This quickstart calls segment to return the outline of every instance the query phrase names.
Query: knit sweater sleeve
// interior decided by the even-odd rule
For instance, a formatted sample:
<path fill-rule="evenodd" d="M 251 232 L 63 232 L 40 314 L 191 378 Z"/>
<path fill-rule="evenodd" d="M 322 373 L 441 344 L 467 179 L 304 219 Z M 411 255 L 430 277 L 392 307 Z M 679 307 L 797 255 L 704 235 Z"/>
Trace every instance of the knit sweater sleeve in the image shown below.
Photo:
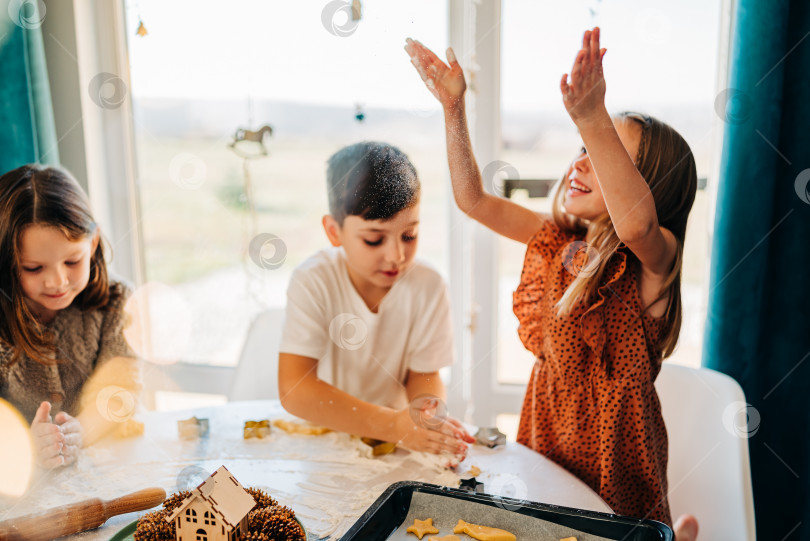
<path fill-rule="evenodd" d="M 121 282 L 115 282 L 112 287 L 118 294 L 108 307 L 102 322 L 99 349 L 95 364 L 96 368 L 112 358 L 120 357 L 135 358 L 136 354 L 129 345 L 123 332 L 129 323 L 129 316 L 125 310 L 125 305 L 132 292 L 128 286 Z"/>
<path fill-rule="evenodd" d="M 129 317 L 125 309 L 126 302 L 132 290 L 122 282 L 114 282 L 111 287 L 117 294 L 105 310 L 101 324 L 98 353 L 94 362 L 92 375 L 84 384 L 81 395 L 80 410 L 85 411 L 89 408 L 97 411 L 107 421 L 122 422 L 132 415 L 136 409 L 141 388 L 140 360 L 127 342 L 124 331 L 129 323 Z"/>

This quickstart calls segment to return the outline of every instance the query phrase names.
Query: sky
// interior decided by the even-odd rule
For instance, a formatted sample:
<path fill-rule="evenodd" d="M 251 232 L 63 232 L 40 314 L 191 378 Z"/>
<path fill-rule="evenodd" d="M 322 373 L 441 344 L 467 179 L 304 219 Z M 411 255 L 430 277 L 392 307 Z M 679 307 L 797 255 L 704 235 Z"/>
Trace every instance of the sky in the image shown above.
<path fill-rule="evenodd" d="M 331 105 L 428 109 L 439 108 L 411 66 L 403 49 L 405 37 L 414 37 L 442 54 L 448 44 L 448 5 L 442 0 L 362 0 L 362 19 L 341 37 L 330 31 L 332 22 L 340 29 L 351 25 L 342 9 L 331 19 L 328 12 L 347 3 L 340 0 L 302 0 L 294 3 L 277 0 L 235 0 L 228 2 L 205 0 L 131 0 L 126 3 L 132 83 L 134 98 L 173 97 L 220 99 L 267 99 Z M 602 28 L 609 105 L 660 103 L 686 104 L 711 102 L 715 96 L 720 0 L 681 0 L 674 2 L 650 0 L 502 0 L 502 102 L 505 110 L 547 110 L 559 106 L 559 77 L 568 70 L 580 44 L 583 30 L 597 24 Z M 142 20 L 149 33 L 144 37 L 134 36 L 138 21 Z"/>

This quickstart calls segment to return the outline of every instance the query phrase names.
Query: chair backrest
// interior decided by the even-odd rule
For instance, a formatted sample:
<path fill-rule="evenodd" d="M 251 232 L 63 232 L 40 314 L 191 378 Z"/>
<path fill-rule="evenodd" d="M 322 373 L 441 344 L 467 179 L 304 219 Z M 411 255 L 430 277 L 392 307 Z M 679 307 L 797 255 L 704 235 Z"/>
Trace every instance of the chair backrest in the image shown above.
<path fill-rule="evenodd" d="M 270 309 L 259 314 L 250 325 L 228 395 L 230 401 L 239 400 L 278 399 L 278 358 L 284 314 L 284 309 Z"/>
<path fill-rule="evenodd" d="M 758 419 L 748 422 L 745 398 L 742 390 L 735 380 L 724 374 L 706 368 L 696 369 L 664 363 L 656 385 L 669 438 L 669 460 L 668 467 L 669 501 L 673 520 L 685 513 L 693 514 L 698 520 L 700 529 L 698 538 L 716 541 L 755 541 L 754 512 L 748 446 L 748 439 L 758 426 Z"/>

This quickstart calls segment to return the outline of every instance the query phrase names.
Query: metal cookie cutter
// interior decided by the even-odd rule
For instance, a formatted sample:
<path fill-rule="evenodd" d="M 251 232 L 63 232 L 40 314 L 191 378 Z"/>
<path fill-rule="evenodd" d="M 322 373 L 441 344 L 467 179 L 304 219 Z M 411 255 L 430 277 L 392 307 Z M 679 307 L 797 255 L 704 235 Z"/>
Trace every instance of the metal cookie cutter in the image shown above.
<path fill-rule="evenodd" d="M 209 436 L 209 420 L 205 418 L 201 419 L 195 417 L 189 418 L 191 419 L 177 421 L 179 436 L 182 439 L 188 439 L 203 438 Z"/>
<path fill-rule="evenodd" d="M 475 435 L 476 443 L 491 448 L 506 444 L 506 436 L 496 428 L 480 428 Z"/>
<path fill-rule="evenodd" d="M 477 493 L 484 493 L 484 483 L 480 482 L 474 477 L 467 479 L 460 479 L 459 488 L 468 492 Z"/>
<path fill-rule="evenodd" d="M 270 422 L 266 418 L 265 420 L 255 421 L 245 421 L 243 432 L 243 439 L 255 438 L 262 439 L 269 436 L 270 432 Z"/>
<path fill-rule="evenodd" d="M 383 441 L 365 437 L 361 437 L 361 441 L 372 448 L 372 456 L 379 456 L 386 455 L 392 453 L 396 450 L 396 443 L 388 442 Z"/>

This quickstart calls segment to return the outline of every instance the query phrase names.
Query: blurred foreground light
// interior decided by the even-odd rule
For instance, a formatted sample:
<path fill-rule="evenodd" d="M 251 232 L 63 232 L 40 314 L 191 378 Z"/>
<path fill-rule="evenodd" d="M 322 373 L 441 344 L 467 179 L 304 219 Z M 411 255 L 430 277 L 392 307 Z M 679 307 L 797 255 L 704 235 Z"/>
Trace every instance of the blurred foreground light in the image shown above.
<path fill-rule="evenodd" d="M 0 432 L 3 436 L 3 443 L 0 447 L 0 494 L 19 496 L 25 493 L 30 481 L 33 469 L 33 446 L 28 425 L 20 413 L 6 401 L 0 398 Z"/>
<path fill-rule="evenodd" d="M 192 328 L 190 308 L 184 298 L 171 287 L 162 283 L 150 282 L 138 288 L 128 300 L 125 309 L 132 319 L 124 333 L 128 343 L 137 354 L 148 361 L 160 364 L 173 364 L 185 355 L 190 341 Z"/>

